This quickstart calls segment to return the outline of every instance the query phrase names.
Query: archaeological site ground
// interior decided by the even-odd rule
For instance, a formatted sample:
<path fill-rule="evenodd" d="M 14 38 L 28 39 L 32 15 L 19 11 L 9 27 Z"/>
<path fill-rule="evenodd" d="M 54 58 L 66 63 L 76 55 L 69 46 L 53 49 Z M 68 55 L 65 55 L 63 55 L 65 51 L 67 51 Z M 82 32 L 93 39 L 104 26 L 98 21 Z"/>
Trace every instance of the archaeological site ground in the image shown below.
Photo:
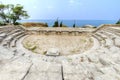
<path fill-rule="evenodd" d="M 0 29 L 0 80 L 120 80 L 120 25 L 109 25 L 105 24 L 107 25 L 102 25 L 97 28 L 47 28 L 49 27 L 43 28 L 38 28 L 40 27 L 34 28 L 28 28 L 21 26 L 1 26 Z"/>

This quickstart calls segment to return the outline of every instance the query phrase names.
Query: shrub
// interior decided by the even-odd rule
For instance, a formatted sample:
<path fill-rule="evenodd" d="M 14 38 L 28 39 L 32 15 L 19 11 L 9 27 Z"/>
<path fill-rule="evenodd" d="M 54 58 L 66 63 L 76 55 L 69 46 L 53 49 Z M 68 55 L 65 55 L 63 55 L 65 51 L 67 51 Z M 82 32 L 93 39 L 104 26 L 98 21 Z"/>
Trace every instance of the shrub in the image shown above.
<path fill-rule="evenodd" d="M 14 23 L 14 25 L 21 25 L 19 24 L 21 23 L 18 22 Z"/>
<path fill-rule="evenodd" d="M 28 42 L 27 41 L 24 45 L 24 47 L 32 51 L 33 51 L 37 48 L 36 45 L 31 44 Z"/>
<path fill-rule="evenodd" d="M 62 23 L 62 27 L 69 27 L 67 25 L 63 24 Z"/>
<path fill-rule="evenodd" d="M 61 28 L 63 25 L 61 21 L 60 26 Z"/>
<path fill-rule="evenodd" d="M 29 22 L 21 24 L 26 27 L 48 27 L 48 24 L 46 23 L 38 23 Z"/>
<path fill-rule="evenodd" d="M 3 22 L 0 22 L 0 26 L 2 26 L 7 25 Z"/>
<path fill-rule="evenodd" d="M 46 22 L 44 26 L 47 27 L 48 27 L 48 24 Z"/>
<path fill-rule="evenodd" d="M 76 24 L 75 26 L 75 22 L 73 25 L 73 28 L 75 28 Z"/>
<path fill-rule="evenodd" d="M 120 24 L 120 19 L 119 19 L 116 24 Z"/>
<path fill-rule="evenodd" d="M 60 27 L 68 27 L 68 26 L 62 23 L 62 20 L 60 23 Z"/>
<path fill-rule="evenodd" d="M 53 27 L 59 27 L 59 23 L 58 18 L 54 23 Z"/>

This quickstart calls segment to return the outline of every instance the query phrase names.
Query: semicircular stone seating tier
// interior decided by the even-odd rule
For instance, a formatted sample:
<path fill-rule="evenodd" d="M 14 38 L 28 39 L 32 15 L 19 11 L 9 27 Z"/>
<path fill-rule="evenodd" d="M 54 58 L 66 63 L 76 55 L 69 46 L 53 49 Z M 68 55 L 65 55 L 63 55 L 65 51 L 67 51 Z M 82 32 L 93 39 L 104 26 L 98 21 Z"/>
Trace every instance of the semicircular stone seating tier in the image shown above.
<path fill-rule="evenodd" d="M 34 54 L 23 47 L 21 43 L 24 38 L 29 35 L 27 31 L 23 28 L 19 27 L 0 27 L 0 80 L 120 80 L 120 25 L 102 25 L 102 26 L 95 30 L 96 31 L 91 32 L 91 38 L 93 39 L 94 43 L 93 47 L 87 51 L 81 54 L 78 54 L 66 56 L 49 56 L 38 54 Z"/>

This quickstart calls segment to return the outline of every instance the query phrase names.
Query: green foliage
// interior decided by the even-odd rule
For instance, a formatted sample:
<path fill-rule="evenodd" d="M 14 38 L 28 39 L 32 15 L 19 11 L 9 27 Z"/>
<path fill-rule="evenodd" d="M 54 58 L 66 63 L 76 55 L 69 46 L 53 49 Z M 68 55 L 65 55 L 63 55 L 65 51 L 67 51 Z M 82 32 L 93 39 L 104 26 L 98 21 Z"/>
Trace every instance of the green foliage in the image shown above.
<path fill-rule="evenodd" d="M 95 25 L 93 28 L 97 28 Z"/>
<path fill-rule="evenodd" d="M 47 51 L 45 51 L 44 50 L 43 55 L 46 55 Z"/>
<path fill-rule="evenodd" d="M 67 25 L 63 24 L 62 23 L 62 27 L 69 27 Z"/>
<path fill-rule="evenodd" d="M 48 27 L 48 25 L 49 24 L 45 23 L 45 26 Z"/>
<path fill-rule="evenodd" d="M 63 25 L 61 20 L 60 25 L 61 28 Z"/>
<path fill-rule="evenodd" d="M 119 19 L 116 24 L 120 24 L 120 19 Z"/>
<path fill-rule="evenodd" d="M 77 27 L 76 26 L 76 21 L 74 20 L 73 28 Z"/>
<path fill-rule="evenodd" d="M 26 48 L 33 51 L 37 48 L 35 45 L 31 44 L 28 42 L 26 42 L 24 46 Z"/>
<path fill-rule="evenodd" d="M 73 28 L 75 28 L 76 24 L 75 26 L 75 22 L 73 25 Z"/>
<path fill-rule="evenodd" d="M 4 4 L 0 4 L 0 11 L 4 9 L 5 7 L 5 5 Z"/>
<path fill-rule="evenodd" d="M 48 27 L 48 24 L 46 23 L 41 23 L 37 22 L 39 23 L 33 22 L 25 22 L 27 23 L 22 23 L 23 26 L 28 27 Z"/>
<path fill-rule="evenodd" d="M 53 27 L 59 27 L 59 23 L 58 18 L 54 23 Z"/>
<path fill-rule="evenodd" d="M 11 18 L 13 24 L 15 24 L 17 20 L 21 20 L 21 18 L 28 18 L 29 17 L 26 11 L 24 9 L 23 11 L 23 6 L 22 6 L 19 4 L 18 4 L 13 8 L 12 9 L 13 13 L 12 13 L 10 18 Z"/>
<path fill-rule="evenodd" d="M 6 17 L 5 12 L 4 12 L 6 8 L 4 4 L 0 4 L 0 18 L 2 19 L 6 19 Z"/>
<path fill-rule="evenodd" d="M 4 26 L 6 24 L 4 22 L 0 22 L 0 26 Z"/>
<path fill-rule="evenodd" d="M 24 7 L 19 4 L 15 5 L 11 4 L 3 5 L 5 4 L 0 4 L 0 18 L 6 23 L 11 23 L 15 25 L 18 24 L 17 20 L 21 20 L 23 18 L 28 18 L 29 17 L 27 13 L 24 9 Z"/>
<path fill-rule="evenodd" d="M 17 22 L 13 25 L 21 25 L 19 24 L 21 23 Z"/>
<path fill-rule="evenodd" d="M 61 21 L 59 26 L 59 23 L 58 18 L 54 23 L 53 27 L 68 27 L 61 22 L 63 21 Z"/>

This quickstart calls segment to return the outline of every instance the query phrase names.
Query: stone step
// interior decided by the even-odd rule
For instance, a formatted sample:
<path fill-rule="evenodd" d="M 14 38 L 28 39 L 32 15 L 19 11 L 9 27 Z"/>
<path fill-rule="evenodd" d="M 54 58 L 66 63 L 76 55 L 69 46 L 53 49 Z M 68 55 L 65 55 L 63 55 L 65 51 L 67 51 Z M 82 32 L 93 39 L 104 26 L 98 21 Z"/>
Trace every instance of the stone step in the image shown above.
<path fill-rule="evenodd" d="M 61 66 L 62 65 L 49 63 L 38 61 L 36 62 L 35 62 L 29 71 L 28 75 L 25 76 L 24 80 L 63 80 Z"/>
<path fill-rule="evenodd" d="M 102 33 L 98 32 L 96 33 L 103 37 L 105 37 L 105 40 L 106 44 L 104 45 L 109 46 L 114 46 L 114 42 L 113 41 L 108 35 L 104 34 L 104 32 Z"/>
<path fill-rule="evenodd" d="M 10 31 L 14 29 L 14 27 L 2 27 L 4 28 L 0 28 L 0 31 Z"/>
<path fill-rule="evenodd" d="M 118 35 L 108 32 L 101 32 L 104 34 L 109 36 L 109 37 L 113 42 L 113 43 L 116 47 L 120 47 L 120 37 Z"/>
<path fill-rule="evenodd" d="M 93 47 L 89 50 L 94 50 L 99 48 L 100 46 L 100 41 L 98 41 L 98 39 L 92 36 L 93 37 L 91 37 L 94 43 L 93 42 Z"/>
<path fill-rule="evenodd" d="M 85 62 L 82 63 L 77 65 L 67 64 L 63 64 L 63 72 L 64 80 L 94 80 L 94 76 L 101 75 L 102 75 L 102 73 L 97 71 L 96 67 L 97 66 L 92 63 L 83 63 Z"/>
<path fill-rule="evenodd" d="M 13 39 L 14 41 L 14 38 L 22 34 L 23 34 L 23 32 L 20 32 L 13 34 L 9 36 L 5 39 L 2 41 L 2 45 L 5 46 L 6 46 L 10 47 L 10 43 Z"/>
<path fill-rule="evenodd" d="M 107 32 L 103 30 L 99 31 L 99 33 L 103 34 L 110 38 L 111 39 L 115 37 L 113 33 Z M 112 35 L 113 35 L 113 36 L 112 37 Z"/>
<path fill-rule="evenodd" d="M 120 36 L 120 33 L 116 32 L 115 32 L 112 30 L 107 30 L 107 29 L 104 31 L 112 33 L 116 35 Z"/>
<path fill-rule="evenodd" d="M 0 44 L 7 36 L 7 34 L 5 33 L 1 33 L 0 36 Z"/>
<path fill-rule="evenodd" d="M 20 29 L 16 29 L 14 30 L 13 30 L 7 34 L 8 36 L 13 34 L 23 31 Z"/>
<path fill-rule="evenodd" d="M 92 51 L 91 54 L 87 54 L 86 56 L 90 62 L 95 63 L 99 63 L 99 57 L 98 59 L 99 53 L 95 52 L 97 51 Z"/>
<path fill-rule="evenodd" d="M 105 39 L 101 37 L 101 36 L 97 34 L 93 34 L 92 36 L 96 38 L 96 40 L 97 38 L 100 43 L 100 46 L 104 46 L 106 42 L 105 43 Z"/>
<path fill-rule="evenodd" d="M 6 59 L 10 59 L 14 56 L 14 52 L 13 52 L 9 50 L 4 48 L 5 47 L 0 46 L 0 61 Z"/>
<path fill-rule="evenodd" d="M 24 57 L 19 57 L 21 58 L 13 59 L 9 60 L 5 62 L 6 61 L 1 61 L 3 62 L 0 66 L 0 80 L 23 80 L 25 76 L 29 73 L 29 71 L 31 68 L 33 64 L 32 63 L 30 60 Z"/>
<path fill-rule="evenodd" d="M 107 28 L 111 31 L 115 31 L 114 32 L 120 33 L 120 30 L 119 29 L 111 28 Z"/>
<path fill-rule="evenodd" d="M 2 37 L 0 40 L 1 43 L 6 37 L 7 39 L 7 36 L 9 36 L 17 32 L 22 31 L 19 29 L 15 29 L 17 30 L 13 29 L 12 30 L 10 29 L 6 29 L 5 31 L 3 30 L 0 35 L 0 37 Z"/>
<path fill-rule="evenodd" d="M 116 66 L 107 66 L 109 67 L 105 67 L 99 68 L 98 72 L 99 71 L 103 73 L 104 74 L 97 76 L 96 77 L 95 75 L 94 80 L 120 80 L 120 78 L 119 74 L 120 76 L 118 67 L 120 67 L 120 66 L 117 66 L 117 69 Z"/>
<path fill-rule="evenodd" d="M 10 47 L 13 47 L 11 48 L 16 47 L 16 44 L 17 40 L 18 40 L 22 37 L 26 36 L 26 34 L 24 33 L 20 35 L 18 35 L 18 36 L 14 38 L 15 39 L 10 42 Z"/>

